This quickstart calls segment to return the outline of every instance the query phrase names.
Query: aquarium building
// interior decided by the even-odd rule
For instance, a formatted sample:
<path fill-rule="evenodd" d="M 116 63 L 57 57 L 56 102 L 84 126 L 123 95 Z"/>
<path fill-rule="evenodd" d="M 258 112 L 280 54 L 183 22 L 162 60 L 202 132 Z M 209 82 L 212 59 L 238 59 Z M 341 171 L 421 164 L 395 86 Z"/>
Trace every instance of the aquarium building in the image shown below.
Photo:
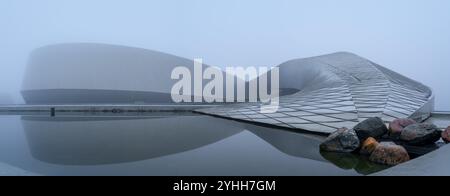
<path fill-rule="evenodd" d="M 281 94 L 278 112 L 267 114 L 260 113 L 260 105 L 255 103 L 222 104 L 211 108 L 196 109 L 194 112 L 254 123 L 286 128 L 328 133 L 340 127 L 352 127 L 359 122 L 370 117 L 379 117 L 388 122 L 397 118 L 413 118 L 420 121 L 426 119 L 434 109 L 434 95 L 430 88 L 418 82 L 394 72 L 382 66 L 351 53 L 340 52 L 321 56 L 292 60 L 279 65 Z M 47 46 L 37 49 L 30 55 L 21 92 L 26 103 L 35 105 L 70 104 L 94 105 L 99 104 L 129 104 L 138 105 L 161 104 L 173 104 L 171 97 L 171 89 L 176 81 L 171 79 L 171 71 L 178 66 L 184 66 L 193 69 L 193 61 L 172 55 L 154 51 L 130 47 L 101 44 L 76 43 Z"/>

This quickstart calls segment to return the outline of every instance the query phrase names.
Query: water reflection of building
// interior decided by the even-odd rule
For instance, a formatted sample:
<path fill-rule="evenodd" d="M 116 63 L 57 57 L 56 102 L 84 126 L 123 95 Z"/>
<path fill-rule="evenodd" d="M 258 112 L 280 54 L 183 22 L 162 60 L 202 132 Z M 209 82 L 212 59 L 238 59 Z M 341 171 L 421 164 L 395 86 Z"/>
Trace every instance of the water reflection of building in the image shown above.
<path fill-rule="evenodd" d="M 318 147 L 323 140 L 322 136 L 313 135 L 309 134 L 301 134 L 284 130 L 279 130 L 271 128 L 258 126 L 255 125 L 245 124 L 245 128 L 276 148 L 282 152 L 291 156 L 306 158 L 319 161 L 326 161 L 319 153 Z"/>
<path fill-rule="evenodd" d="M 226 105 L 219 109 L 215 108 L 196 110 L 202 113 L 251 122 L 273 125 L 286 128 L 299 129 L 324 133 L 329 133 L 340 127 L 352 127 L 359 122 L 370 117 L 379 117 L 386 121 L 409 117 L 418 120 L 425 120 L 434 108 L 434 98 L 432 90 L 424 85 L 361 57 L 350 53 L 341 52 L 312 58 L 291 60 L 278 66 L 280 73 L 280 89 L 282 93 L 279 111 L 273 114 L 259 114 L 260 108 L 258 104 L 250 104 Z M 173 104 L 171 97 L 171 88 L 177 81 L 171 79 L 171 71 L 178 66 L 184 66 L 193 72 L 194 61 L 155 51 L 129 47 L 100 44 L 88 44 L 64 44 L 49 46 L 38 49 L 31 55 L 24 79 L 22 93 L 27 104 L 115 104 L 119 103 L 134 104 Z"/>
<path fill-rule="evenodd" d="M 68 117 L 53 118 L 45 117 L 23 117 L 22 122 L 29 144 L 32 155 L 39 160 L 51 163 L 67 165 L 92 165 L 130 162 L 155 158 L 183 152 L 206 146 L 243 131 L 241 127 L 237 127 L 223 120 L 207 120 L 211 117 L 187 116 L 173 116 L 171 117 L 147 118 L 108 118 L 96 117 L 92 118 Z"/>
<path fill-rule="evenodd" d="M 86 166 L 124 163 L 154 159 L 171 155 L 181 155 L 185 152 L 209 146 L 243 132 L 250 132 L 262 139 L 262 142 L 274 147 L 277 151 L 290 156 L 326 163 L 331 162 L 344 169 L 353 169 L 363 172 L 367 170 L 371 171 L 378 168 L 356 157 L 344 158 L 340 156 L 326 155 L 321 154 L 318 149 L 323 137 L 315 135 L 298 133 L 253 125 L 238 123 L 206 116 L 192 115 L 178 116 L 173 116 L 134 117 L 103 117 L 99 116 L 81 117 L 22 117 L 22 122 L 31 153 L 36 159 L 49 163 L 61 165 Z M 204 154 L 203 160 L 212 155 Z"/>
<path fill-rule="evenodd" d="M 172 116 L 147 118 L 143 117 L 139 118 L 129 117 L 122 118 L 114 117 L 22 117 L 22 123 L 29 143 L 30 149 L 34 157 L 42 161 L 59 164 L 76 165 L 90 165 L 114 163 L 128 162 L 155 158 L 180 153 L 202 147 L 219 141 L 246 130 L 251 132 L 282 152 L 292 156 L 321 161 L 325 161 L 317 149 L 323 137 L 303 134 L 251 125 L 242 124 L 206 116 L 193 115 L 195 116 Z"/>

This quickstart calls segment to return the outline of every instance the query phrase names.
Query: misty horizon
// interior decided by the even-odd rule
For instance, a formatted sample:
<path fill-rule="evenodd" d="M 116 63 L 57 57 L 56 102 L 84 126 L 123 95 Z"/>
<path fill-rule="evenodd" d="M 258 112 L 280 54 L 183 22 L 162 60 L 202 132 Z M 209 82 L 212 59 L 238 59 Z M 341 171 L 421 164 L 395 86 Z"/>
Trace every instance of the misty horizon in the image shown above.
<path fill-rule="evenodd" d="M 166 1 L 138 1 L 134 2 L 86 1 L 88 0 L 65 2 L 48 0 L 36 2 L 17 0 L 7 0 L 0 3 L 0 25 L 5 28 L 0 33 L 1 52 L 0 63 L 0 104 L 18 104 L 23 103 L 20 91 L 29 54 L 34 50 L 43 46 L 62 43 L 100 43 L 122 45 L 160 51 L 191 59 L 202 57 L 205 63 L 221 67 L 230 66 L 276 66 L 288 60 L 313 56 L 342 51 L 348 51 L 365 57 L 392 70 L 431 87 L 434 91 L 436 98 L 436 110 L 450 110 L 450 90 L 446 87 L 450 80 L 447 75 L 450 71 L 449 41 L 450 27 L 444 24 L 450 24 L 450 2 L 443 0 L 434 0 L 425 2 L 413 1 L 368 1 L 362 2 L 351 0 L 337 2 L 323 0 L 315 2 L 283 1 L 231 1 L 213 2 L 200 0 L 184 2 L 174 0 Z"/>

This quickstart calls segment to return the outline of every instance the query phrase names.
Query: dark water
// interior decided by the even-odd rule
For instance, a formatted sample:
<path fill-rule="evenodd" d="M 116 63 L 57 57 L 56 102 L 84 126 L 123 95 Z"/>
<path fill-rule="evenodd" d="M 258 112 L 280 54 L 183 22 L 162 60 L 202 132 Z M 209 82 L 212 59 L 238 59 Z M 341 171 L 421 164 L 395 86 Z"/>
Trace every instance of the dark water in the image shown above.
<path fill-rule="evenodd" d="M 324 138 L 320 136 L 297 133 L 245 124 L 207 116 L 179 114 L 134 117 L 66 116 L 55 117 L 39 116 L 0 116 L 0 171 L 20 169 L 39 175 L 356 175 L 367 174 L 384 169 L 380 166 L 372 164 L 362 158 L 353 155 L 323 154 L 319 153 L 319 144 Z"/>

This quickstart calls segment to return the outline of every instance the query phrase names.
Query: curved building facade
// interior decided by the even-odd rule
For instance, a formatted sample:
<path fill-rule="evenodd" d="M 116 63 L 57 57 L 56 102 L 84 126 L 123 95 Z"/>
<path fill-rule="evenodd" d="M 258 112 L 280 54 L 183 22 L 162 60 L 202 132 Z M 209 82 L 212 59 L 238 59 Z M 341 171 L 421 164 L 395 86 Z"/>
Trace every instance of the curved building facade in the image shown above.
<path fill-rule="evenodd" d="M 340 127 L 352 127 L 359 122 L 371 117 L 379 117 L 388 122 L 397 118 L 413 118 L 420 121 L 428 117 L 434 108 L 434 97 L 431 89 L 420 83 L 396 73 L 386 68 L 354 54 L 342 52 L 316 57 L 292 60 L 279 65 L 281 98 L 278 112 L 270 114 L 260 114 L 260 104 L 252 103 L 229 104 L 212 108 L 200 109 L 195 112 L 245 121 L 295 129 L 329 133 Z M 100 44 L 62 44 L 40 48 L 32 53 L 26 72 L 23 85 L 22 94 L 27 104 L 173 104 L 171 97 L 171 89 L 177 81 L 171 79 L 172 70 L 178 66 L 184 66 L 194 73 L 194 61 L 183 58 L 150 50 L 119 46 Z M 203 65 L 203 69 L 211 66 Z M 209 82 L 204 80 L 203 85 Z M 226 74 L 221 72 L 225 78 Z"/>
<path fill-rule="evenodd" d="M 171 80 L 171 73 L 174 68 L 180 66 L 186 67 L 194 74 L 194 61 L 172 55 L 145 49 L 121 46 L 102 44 L 77 43 L 73 44 L 62 44 L 43 47 L 35 50 L 31 55 L 26 70 L 22 90 L 22 96 L 27 104 L 145 104 L 162 104 L 172 103 L 171 94 L 171 88 L 178 80 Z M 203 65 L 203 70 L 211 66 Z"/>
<path fill-rule="evenodd" d="M 295 89 L 299 92 L 285 96 L 281 96 L 278 112 L 269 114 L 263 114 L 259 112 L 259 104 L 239 104 L 210 109 L 200 109 L 198 112 L 255 123 L 273 125 L 281 127 L 325 133 L 330 133 L 341 127 L 353 127 L 358 123 L 370 117 L 379 117 L 387 122 L 399 118 L 412 118 L 418 121 L 422 121 L 429 117 L 434 108 L 434 96 L 431 89 L 420 83 L 405 77 L 359 56 L 350 53 L 342 52 L 327 55 L 303 59 L 292 60 L 279 65 L 280 75 L 280 89 Z"/>

